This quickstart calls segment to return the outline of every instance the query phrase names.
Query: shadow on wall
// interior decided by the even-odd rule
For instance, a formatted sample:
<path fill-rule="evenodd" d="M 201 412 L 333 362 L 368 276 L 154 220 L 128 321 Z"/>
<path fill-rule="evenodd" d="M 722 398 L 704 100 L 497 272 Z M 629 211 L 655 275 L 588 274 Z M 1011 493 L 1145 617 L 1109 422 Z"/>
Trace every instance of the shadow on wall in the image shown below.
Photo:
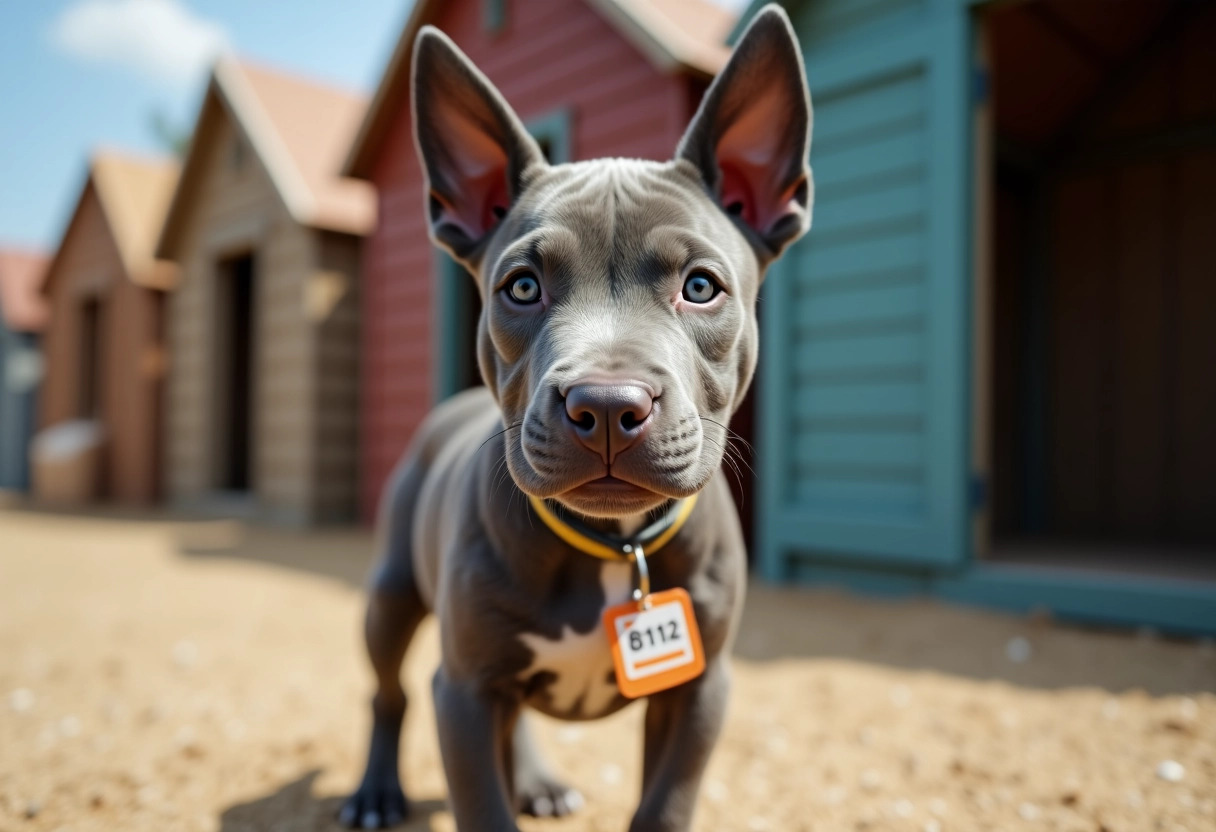
<path fill-rule="evenodd" d="M 268 829 L 282 830 L 292 832 L 316 832 L 345 829 L 334 820 L 344 798 L 340 796 L 318 797 L 313 794 L 313 783 L 321 772 L 314 770 L 280 788 L 272 794 L 230 807 L 221 814 L 220 832 L 263 832 Z M 403 832 L 429 832 L 431 815 L 446 809 L 445 801 L 432 799 L 412 802 L 410 818 L 406 824 L 397 828 Z"/>

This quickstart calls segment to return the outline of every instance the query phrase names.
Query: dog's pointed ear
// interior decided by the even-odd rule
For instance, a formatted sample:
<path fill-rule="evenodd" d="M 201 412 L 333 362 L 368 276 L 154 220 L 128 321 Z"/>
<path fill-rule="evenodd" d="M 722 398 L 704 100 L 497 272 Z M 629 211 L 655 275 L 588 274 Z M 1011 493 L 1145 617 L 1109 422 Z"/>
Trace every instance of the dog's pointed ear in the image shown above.
<path fill-rule="evenodd" d="M 676 156 L 695 165 L 708 189 L 726 212 L 742 222 L 763 262 L 773 259 L 810 227 L 813 186 L 808 162 L 812 117 L 811 105 L 800 50 L 788 17 L 777 4 L 768 4 L 752 19 L 724 69 L 711 84 L 679 145 Z"/>
<path fill-rule="evenodd" d="M 415 41 L 412 69 L 412 119 L 416 147 L 426 175 L 427 208 L 432 239 L 462 261 L 469 262 L 521 192 L 529 168 L 547 165 L 542 152 L 499 92 L 446 35 L 432 26 L 423 26 Z"/>

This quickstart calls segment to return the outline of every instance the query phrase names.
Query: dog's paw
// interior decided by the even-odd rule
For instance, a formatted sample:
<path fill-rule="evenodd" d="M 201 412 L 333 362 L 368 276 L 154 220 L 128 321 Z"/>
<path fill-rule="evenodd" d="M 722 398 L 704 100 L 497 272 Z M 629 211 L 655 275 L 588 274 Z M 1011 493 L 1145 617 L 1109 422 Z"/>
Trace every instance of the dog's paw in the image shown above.
<path fill-rule="evenodd" d="M 521 784 L 517 790 L 516 798 L 518 811 L 523 814 L 535 817 L 561 817 L 575 812 L 584 805 L 584 799 L 581 793 L 557 780 L 541 779 L 533 783 Z"/>
<path fill-rule="evenodd" d="M 388 828 L 403 823 L 409 813 L 409 805 L 399 784 L 370 784 L 365 782 L 354 794 L 349 797 L 338 813 L 338 821 L 345 827 L 355 829 L 373 829 Z"/>

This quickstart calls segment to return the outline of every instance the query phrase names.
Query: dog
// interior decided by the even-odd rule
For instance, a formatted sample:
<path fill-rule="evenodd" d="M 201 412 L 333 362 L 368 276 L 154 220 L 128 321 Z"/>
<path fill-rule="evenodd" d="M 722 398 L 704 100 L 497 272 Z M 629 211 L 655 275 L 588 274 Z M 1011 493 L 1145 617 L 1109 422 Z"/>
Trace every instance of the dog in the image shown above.
<path fill-rule="evenodd" d="M 748 390 L 757 360 L 756 299 L 766 268 L 810 226 L 813 187 L 808 164 L 812 110 L 800 52 L 785 12 L 770 4 L 755 17 L 700 105 L 670 162 L 606 159 L 551 166 L 498 91 L 444 34 L 427 26 L 417 35 L 412 68 L 413 137 L 427 177 L 426 207 L 432 239 L 474 274 L 483 302 L 476 339 L 478 364 L 486 387 L 459 394 L 433 410 L 389 480 L 378 518 L 378 559 L 370 581 L 365 637 L 377 685 L 366 774 L 338 815 L 348 827 L 395 826 L 409 814 L 397 769 L 405 702 L 399 667 L 416 628 L 429 612 L 438 617 L 442 658 L 432 684 L 441 753 L 456 824 L 461 832 L 515 831 L 517 814 L 564 815 L 583 803 L 541 757 L 529 733 L 526 709 L 569 720 L 597 719 L 646 697 L 642 794 L 630 830 L 688 830 L 700 781 L 724 719 L 729 691 L 728 653 L 741 611 L 746 579 L 745 545 L 722 465 L 729 437 L 726 425 Z M 629 655 L 674 649 L 630 666 Z M 655 662 L 680 666 L 654 672 Z"/>

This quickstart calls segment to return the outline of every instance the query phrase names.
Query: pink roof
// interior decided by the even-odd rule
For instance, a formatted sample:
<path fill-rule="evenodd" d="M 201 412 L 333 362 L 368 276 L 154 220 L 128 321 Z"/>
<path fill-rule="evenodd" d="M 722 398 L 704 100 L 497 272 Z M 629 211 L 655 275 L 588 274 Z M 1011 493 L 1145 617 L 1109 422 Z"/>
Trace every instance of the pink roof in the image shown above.
<path fill-rule="evenodd" d="M 340 166 L 366 109 L 366 101 L 363 96 L 320 83 L 245 62 L 233 64 L 252 90 L 313 198 L 313 210 L 305 224 L 360 233 L 366 232 L 375 221 L 375 195 L 365 183 L 339 176 Z"/>
<path fill-rule="evenodd" d="M 366 182 L 342 176 L 339 170 L 349 144 L 363 117 L 367 102 L 359 95 L 312 80 L 230 58 L 222 58 L 216 63 L 192 144 L 157 247 L 159 256 L 175 257 L 178 231 L 191 203 L 191 192 L 201 184 L 203 154 L 196 145 L 207 132 L 203 126 L 226 112 L 249 141 L 293 219 L 304 226 L 359 235 L 370 233 L 376 222 L 375 190 Z"/>
<path fill-rule="evenodd" d="M 0 315 L 9 329 L 24 332 L 38 332 L 44 327 L 48 316 L 47 304 L 41 293 L 41 288 L 50 259 L 44 254 L 27 250 L 0 249 Z"/>

